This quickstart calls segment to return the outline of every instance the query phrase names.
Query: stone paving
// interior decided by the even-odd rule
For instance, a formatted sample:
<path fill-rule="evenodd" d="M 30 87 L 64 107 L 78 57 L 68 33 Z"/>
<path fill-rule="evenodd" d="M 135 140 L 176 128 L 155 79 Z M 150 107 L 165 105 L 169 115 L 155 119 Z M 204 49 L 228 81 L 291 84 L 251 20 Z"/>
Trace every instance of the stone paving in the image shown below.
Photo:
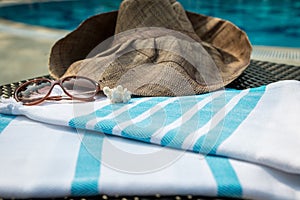
<path fill-rule="evenodd" d="M 25 25 L 20 23 L 8 22 L 9 21 L 0 20 L 0 85 L 1 85 L 43 75 L 48 74 L 48 60 L 51 48 L 55 41 L 64 36 L 68 32 L 64 31 L 53 30 Z"/>

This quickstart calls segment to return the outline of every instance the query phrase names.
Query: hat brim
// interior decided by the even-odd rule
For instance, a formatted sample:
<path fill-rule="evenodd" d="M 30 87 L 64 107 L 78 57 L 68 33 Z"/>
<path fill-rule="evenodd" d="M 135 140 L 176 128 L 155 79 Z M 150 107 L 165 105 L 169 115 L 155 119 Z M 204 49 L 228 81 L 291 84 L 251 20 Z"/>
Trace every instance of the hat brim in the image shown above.
<path fill-rule="evenodd" d="M 222 72 L 223 76 L 223 84 L 227 85 L 239 76 L 249 64 L 252 48 L 246 33 L 230 22 L 219 18 L 212 17 L 186 11 L 186 13 L 193 26 L 196 33 L 202 41 L 204 46 L 210 54 L 210 47 L 217 49 L 220 52 L 222 59 L 218 59 L 220 63 L 216 63 Z M 67 70 L 71 64 L 77 61 L 85 59 L 96 46 L 108 38 L 114 35 L 118 12 L 117 11 L 99 14 L 89 18 L 79 25 L 79 27 L 55 43 L 51 50 L 49 61 L 49 67 L 50 75 L 55 78 L 61 78 Z"/>

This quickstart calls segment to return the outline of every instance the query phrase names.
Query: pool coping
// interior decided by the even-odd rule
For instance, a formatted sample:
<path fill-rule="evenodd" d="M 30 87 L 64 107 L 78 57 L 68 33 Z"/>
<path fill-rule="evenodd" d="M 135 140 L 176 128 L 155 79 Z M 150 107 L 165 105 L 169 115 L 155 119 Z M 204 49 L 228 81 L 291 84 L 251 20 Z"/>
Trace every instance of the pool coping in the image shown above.
<path fill-rule="evenodd" d="M 10 34 L 11 36 L 28 37 L 32 39 L 48 40 L 52 40 L 54 42 L 63 37 L 71 31 L 67 30 L 48 28 L 39 26 L 24 24 L 26 23 L 17 22 L 4 19 L 0 19 L 0 32 L 3 33 Z M 293 65 L 300 66 L 300 48 L 284 47 L 269 46 L 265 46 L 253 45 L 253 50 L 251 55 L 251 59 L 279 63 Z"/>
<path fill-rule="evenodd" d="M 48 28 L 39 26 L 29 25 L 24 23 L 12 21 L 0 18 L 0 32 L 17 36 L 41 39 L 52 39 L 56 40 L 62 37 L 70 31 L 66 30 Z"/>
<path fill-rule="evenodd" d="M 281 47 L 265 46 L 253 46 L 253 50 L 251 56 L 252 59 L 265 61 L 293 65 L 300 66 L 300 48 Z"/>

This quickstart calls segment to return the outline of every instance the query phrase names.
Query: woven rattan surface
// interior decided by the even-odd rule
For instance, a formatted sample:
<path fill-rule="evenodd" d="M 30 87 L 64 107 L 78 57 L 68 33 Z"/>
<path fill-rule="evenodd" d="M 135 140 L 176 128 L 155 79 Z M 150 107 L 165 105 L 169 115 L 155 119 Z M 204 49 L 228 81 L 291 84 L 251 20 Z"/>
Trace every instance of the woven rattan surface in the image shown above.
<path fill-rule="evenodd" d="M 285 80 L 300 80 L 300 66 L 296 66 L 281 64 L 267 62 L 261 61 L 251 60 L 251 62 L 247 69 L 240 75 L 237 79 L 227 86 L 228 88 L 243 89 L 262 86 L 276 81 Z M 74 197 L 56 198 L 56 200 L 72 199 L 77 200 L 94 200 L 98 199 L 103 200 L 162 200 L 189 200 L 216 199 L 227 199 L 229 198 L 224 198 L 204 197 L 188 195 L 182 196 L 162 196 L 158 195 L 148 196 L 116 196 L 98 195 L 100 196 L 82 197 Z M 24 80 L 19 82 L 0 86 L 0 97 L 8 98 L 12 96 L 14 91 L 19 85 L 23 83 L 28 80 Z M 47 78 L 52 78 L 49 76 L 43 76 Z"/>
<path fill-rule="evenodd" d="M 251 60 L 250 64 L 244 72 L 235 80 L 230 84 L 227 87 L 239 89 L 243 89 L 262 86 L 263 85 L 270 84 L 270 83 L 282 80 L 300 80 L 300 66 L 296 66 L 283 64 L 274 63 L 261 61 Z"/>

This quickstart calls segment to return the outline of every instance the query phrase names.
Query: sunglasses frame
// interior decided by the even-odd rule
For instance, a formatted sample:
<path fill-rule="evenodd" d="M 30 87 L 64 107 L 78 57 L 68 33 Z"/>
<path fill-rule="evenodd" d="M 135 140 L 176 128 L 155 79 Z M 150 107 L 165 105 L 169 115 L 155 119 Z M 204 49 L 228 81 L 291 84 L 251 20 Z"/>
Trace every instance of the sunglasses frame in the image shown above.
<path fill-rule="evenodd" d="M 68 76 L 61 79 L 55 80 L 53 80 L 45 78 L 41 78 L 30 80 L 24 83 L 17 88 L 14 93 L 14 97 L 17 102 L 21 102 L 24 104 L 22 105 L 29 105 L 27 106 L 36 105 L 41 103 L 44 101 L 48 100 L 52 100 L 57 101 L 66 99 L 71 100 L 89 101 L 93 101 L 95 100 L 95 96 L 100 90 L 100 85 L 95 81 L 89 78 L 82 76 Z M 96 87 L 95 93 L 94 95 L 88 98 L 84 98 L 76 97 L 73 96 L 69 93 L 67 91 L 64 87 L 62 83 L 67 79 L 71 79 L 69 78 L 79 79 L 77 78 L 85 79 L 95 84 L 95 89 Z M 18 95 L 23 88 L 31 83 L 37 82 L 39 81 L 47 81 L 50 83 L 51 83 L 49 91 L 48 91 L 44 97 L 39 100 L 31 102 L 22 102 L 23 101 L 19 99 Z M 55 85 L 59 85 L 63 91 L 68 97 L 58 96 L 50 96 L 51 93 Z"/>

